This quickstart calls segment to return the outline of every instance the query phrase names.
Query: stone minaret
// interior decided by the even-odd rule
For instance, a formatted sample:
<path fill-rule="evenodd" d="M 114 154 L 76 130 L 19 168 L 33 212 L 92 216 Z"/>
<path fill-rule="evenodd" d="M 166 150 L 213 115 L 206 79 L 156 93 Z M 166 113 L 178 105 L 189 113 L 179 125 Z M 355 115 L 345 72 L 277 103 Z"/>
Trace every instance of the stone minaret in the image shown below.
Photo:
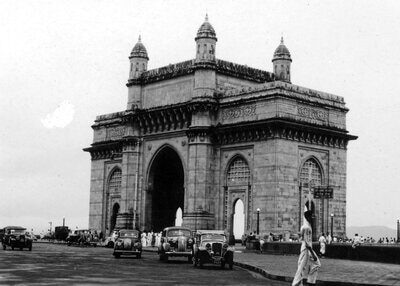
<path fill-rule="evenodd" d="M 272 61 L 273 63 L 273 69 L 275 76 L 276 80 L 284 81 L 287 82 L 291 83 L 291 73 L 290 68 L 292 60 L 291 57 L 290 53 L 286 46 L 284 44 L 283 38 L 282 36 L 280 45 L 276 48 Z"/>
<path fill-rule="evenodd" d="M 149 59 L 146 48 L 141 42 L 141 38 L 139 35 L 138 41 L 135 45 L 129 57 L 130 63 L 130 69 L 128 83 L 128 100 L 127 109 L 129 110 L 134 106 L 141 107 L 140 97 L 141 89 L 141 85 L 137 81 L 140 77 L 143 72 L 147 71 L 147 66 Z"/>

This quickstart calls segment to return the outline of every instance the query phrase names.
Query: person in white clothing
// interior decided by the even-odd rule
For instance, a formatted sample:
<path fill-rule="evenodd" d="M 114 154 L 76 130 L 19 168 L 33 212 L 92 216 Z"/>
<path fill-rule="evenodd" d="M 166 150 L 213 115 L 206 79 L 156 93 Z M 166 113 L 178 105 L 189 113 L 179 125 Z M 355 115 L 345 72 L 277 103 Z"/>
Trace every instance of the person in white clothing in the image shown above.
<path fill-rule="evenodd" d="M 326 244 L 327 242 L 325 236 L 325 235 L 323 232 L 322 234 L 319 238 L 320 250 L 320 255 L 323 256 L 325 255 L 326 248 Z"/>
<path fill-rule="evenodd" d="M 300 240 L 302 241 L 300 254 L 298 262 L 298 267 L 294 278 L 291 286 L 300 286 L 304 285 L 303 282 L 306 278 L 306 285 L 315 285 L 318 272 L 321 266 L 320 262 L 317 255 L 315 253 L 312 248 L 312 230 L 311 226 L 312 212 L 308 209 L 309 204 L 307 201 L 306 208 L 304 214 L 304 222 L 300 230 Z"/>

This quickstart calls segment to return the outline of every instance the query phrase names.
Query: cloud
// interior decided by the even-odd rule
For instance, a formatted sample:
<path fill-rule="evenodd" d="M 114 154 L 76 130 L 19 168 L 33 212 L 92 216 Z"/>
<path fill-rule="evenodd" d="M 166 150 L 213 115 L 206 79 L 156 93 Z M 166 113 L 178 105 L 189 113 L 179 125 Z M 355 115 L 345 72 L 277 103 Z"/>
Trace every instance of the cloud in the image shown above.
<path fill-rule="evenodd" d="M 44 119 L 40 119 L 44 127 L 50 129 L 55 127 L 59 128 L 63 128 L 67 126 L 67 125 L 71 123 L 74 117 L 75 110 L 73 105 L 67 101 L 63 101 L 54 111 L 55 112 L 49 113 Z"/>

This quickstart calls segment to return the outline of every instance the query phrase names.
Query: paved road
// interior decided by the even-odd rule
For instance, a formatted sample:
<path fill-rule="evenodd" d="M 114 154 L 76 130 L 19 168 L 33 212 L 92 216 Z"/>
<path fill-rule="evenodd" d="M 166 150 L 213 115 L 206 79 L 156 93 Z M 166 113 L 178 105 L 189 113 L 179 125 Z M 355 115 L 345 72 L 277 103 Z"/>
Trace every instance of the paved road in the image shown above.
<path fill-rule="evenodd" d="M 280 286 L 289 284 L 282 282 L 268 280 L 260 276 L 237 267 L 232 270 L 224 269 L 211 265 L 201 269 L 195 268 L 183 258 L 170 259 L 167 263 L 159 261 L 156 253 L 143 252 L 141 260 L 131 257 L 116 259 L 112 256 L 112 250 L 98 247 L 81 247 L 42 243 L 35 243 L 32 252 L 26 250 L 22 251 L 18 250 L 12 251 L 8 247 L 6 251 L 0 250 L 0 285 L 7 285 L 96 285 L 201 285 L 267 285 Z"/>

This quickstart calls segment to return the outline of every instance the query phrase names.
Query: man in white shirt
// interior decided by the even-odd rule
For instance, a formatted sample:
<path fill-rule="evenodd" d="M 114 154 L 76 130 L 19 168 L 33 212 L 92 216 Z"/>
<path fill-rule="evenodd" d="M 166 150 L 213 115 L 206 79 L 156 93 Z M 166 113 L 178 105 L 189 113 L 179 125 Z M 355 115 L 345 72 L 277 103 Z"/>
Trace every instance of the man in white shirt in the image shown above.
<path fill-rule="evenodd" d="M 291 286 L 303 286 L 303 279 L 307 279 L 307 285 L 315 285 L 318 272 L 321 266 L 320 262 L 317 255 L 315 253 L 312 248 L 312 230 L 311 225 L 312 213 L 307 206 L 309 202 L 307 202 L 306 207 L 304 214 L 304 221 L 303 225 L 300 230 L 300 239 L 302 242 L 301 246 L 301 250 L 298 262 L 298 267 L 294 278 Z"/>

